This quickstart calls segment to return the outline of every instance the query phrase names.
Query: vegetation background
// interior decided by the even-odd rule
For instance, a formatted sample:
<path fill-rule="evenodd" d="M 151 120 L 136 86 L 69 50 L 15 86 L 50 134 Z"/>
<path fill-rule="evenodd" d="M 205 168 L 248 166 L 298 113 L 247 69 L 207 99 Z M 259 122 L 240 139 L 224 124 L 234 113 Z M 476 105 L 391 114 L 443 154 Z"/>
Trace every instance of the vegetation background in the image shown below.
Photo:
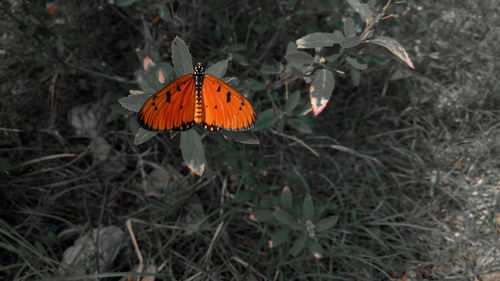
<path fill-rule="evenodd" d="M 289 45 L 308 33 L 343 31 L 346 18 L 353 18 L 358 35 L 365 25 L 351 5 L 345 0 L 211 1 L 9 1 L 0 1 L 0 136 L 0 280 L 15 280 L 299 280 L 500 280 L 498 229 L 500 222 L 499 191 L 499 81 L 500 11 L 496 1 L 400 1 L 392 3 L 384 20 L 373 30 L 376 35 L 392 37 L 406 48 L 415 66 L 414 71 L 381 46 L 362 44 L 354 47 L 327 68 L 335 70 L 335 89 L 325 111 L 314 117 L 311 111 L 308 91 L 311 73 L 286 73 L 280 70 L 292 59 L 286 56 Z M 231 57 L 227 74 L 236 78 L 234 86 L 251 100 L 260 116 L 261 127 L 255 132 L 259 145 L 243 144 L 200 131 L 208 167 L 202 178 L 191 174 L 182 161 L 178 138 L 163 133 L 140 145 L 133 144 L 137 126 L 135 114 L 122 108 L 117 101 L 138 87 L 137 78 L 144 54 L 153 57 L 156 63 L 171 63 L 171 43 L 177 35 L 185 41 L 195 59 L 211 64 Z M 368 67 L 361 71 L 345 60 L 347 55 L 359 58 Z M 379 12 L 387 2 L 370 0 L 368 5 Z M 338 50 L 325 48 L 325 56 L 335 55 Z M 321 63 L 313 63 L 312 70 L 317 70 Z"/>

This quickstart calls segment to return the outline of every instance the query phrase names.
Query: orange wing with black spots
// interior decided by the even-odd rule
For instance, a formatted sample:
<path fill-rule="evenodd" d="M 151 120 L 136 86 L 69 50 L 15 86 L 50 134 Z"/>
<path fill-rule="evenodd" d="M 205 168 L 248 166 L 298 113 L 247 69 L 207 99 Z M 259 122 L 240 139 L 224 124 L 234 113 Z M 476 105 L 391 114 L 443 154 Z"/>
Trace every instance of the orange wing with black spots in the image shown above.
<path fill-rule="evenodd" d="M 204 112 L 202 126 L 206 129 L 212 131 L 216 131 L 221 129 L 233 131 L 241 131 L 250 130 L 254 128 L 256 124 L 256 118 L 254 109 L 248 100 L 234 89 L 216 77 L 208 74 L 205 74 L 202 91 L 203 106 Z"/>
<path fill-rule="evenodd" d="M 139 124 L 145 129 L 154 131 L 177 130 L 186 130 L 195 125 L 194 115 L 195 111 L 195 82 L 192 74 L 186 74 L 165 87 L 148 99 L 139 112 L 138 117 Z"/>

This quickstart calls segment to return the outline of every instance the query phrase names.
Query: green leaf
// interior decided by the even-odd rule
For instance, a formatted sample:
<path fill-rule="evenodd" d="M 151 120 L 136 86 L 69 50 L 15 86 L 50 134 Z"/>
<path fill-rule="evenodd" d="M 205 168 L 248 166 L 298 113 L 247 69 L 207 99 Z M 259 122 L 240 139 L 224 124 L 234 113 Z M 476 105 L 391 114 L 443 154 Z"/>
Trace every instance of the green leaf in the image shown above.
<path fill-rule="evenodd" d="M 353 82 L 354 86 L 358 87 L 360 84 L 361 74 L 358 70 L 353 68 L 353 69 L 350 70 L 350 74 L 352 82 Z"/>
<path fill-rule="evenodd" d="M 399 58 L 407 64 L 410 68 L 414 69 L 413 63 L 412 62 L 408 54 L 401 44 L 394 39 L 389 37 L 380 36 L 367 41 L 371 43 L 382 46 L 388 49 L 388 50 Z"/>
<path fill-rule="evenodd" d="M 307 239 L 307 235 L 304 233 L 302 233 L 294 242 L 289 250 L 289 253 L 294 257 L 298 255 L 305 247 Z"/>
<path fill-rule="evenodd" d="M 227 139 L 230 139 L 241 143 L 248 144 L 259 144 L 259 140 L 256 135 L 252 132 L 248 131 L 240 131 L 242 132 L 234 131 L 222 131 L 223 136 Z"/>
<path fill-rule="evenodd" d="M 322 257 L 324 251 L 322 247 L 318 242 L 311 239 L 307 239 L 308 241 L 307 245 L 309 249 L 315 258 L 318 259 Z"/>
<path fill-rule="evenodd" d="M 280 73 L 279 65 L 273 65 L 265 63 L 264 62 L 259 70 L 259 72 L 262 74 L 268 74 L 268 75 L 272 74 L 276 74 Z"/>
<path fill-rule="evenodd" d="M 132 4 L 137 1 L 139 0 L 118 0 L 116 3 L 117 6 L 123 7 L 128 6 Z"/>
<path fill-rule="evenodd" d="M 284 210 L 291 211 L 293 206 L 293 197 L 291 191 L 289 187 L 285 186 L 282 190 L 280 197 L 280 205 Z"/>
<path fill-rule="evenodd" d="M 253 213 L 255 217 L 258 221 L 266 222 L 271 221 L 274 217 L 274 212 L 271 210 L 262 209 L 258 209 L 253 212 Z"/>
<path fill-rule="evenodd" d="M 351 37 L 355 36 L 356 33 L 355 24 L 354 20 L 351 18 L 345 18 L 343 24 L 344 29 L 344 33 L 345 37 Z"/>
<path fill-rule="evenodd" d="M 181 136 L 180 145 L 184 161 L 187 166 L 191 171 L 193 173 L 200 176 L 204 173 L 206 162 L 203 146 L 199 134 L 193 129 L 181 132 Z"/>
<path fill-rule="evenodd" d="M 177 36 L 172 42 L 172 59 L 175 71 L 178 77 L 194 72 L 192 58 L 188 48 L 182 39 Z"/>
<path fill-rule="evenodd" d="M 146 71 L 139 71 L 138 78 L 139 85 L 141 89 L 142 90 L 146 93 L 149 94 L 153 94 L 160 90 L 163 87 L 162 84 L 154 74 L 154 72 Z"/>
<path fill-rule="evenodd" d="M 305 52 L 300 51 L 296 51 L 285 55 L 285 57 L 289 63 L 291 63 L 299 65 L 311 64 L 313 62 L 314 58 L 309 54 Z"/>
<path fill-rule="evenodd" d="M 267 109 L 260 114 L 258 118 L 259 122 L 255 129 L 256 130 L 261 130 L 266 129 L 270 127 L 275 124 L 278 120 L 278 119 L 275 115 L 272 109 Z"/>
<path fill-rule="evenodd" d="M 364 3 L 360 3 L 360 1 L 358 0 L 347 0 L 348 4 L 359 14 L 361 19 L 364 21 L 365 21 L 373 15 L 373 11 L 371 10 L 369 5 Z"/>
<path fill-rule="evenodd" d="M 359 35 L 354 37 L 350 37 L 346 38 L 340 43 L 341 47 L 346 48 L 352 48 L 360 44 L 361 42 Z"/>
<path fill-rule="evenodd" d="M 157 132 L 151 131 L 146 130 L 140 127 L 136 134 L 134 140 L 134 144 L 137 145 L 141 144 L 147 141 L 153 137 L 157 134 Z"/>
<path fill-rule="evenodd" d="M 287 123 L 288 125 L 296 130 L 306 134 L 310 134 L 312 133 L 312 129 L 311 128 L 307 123 L 302 120 L 294 118 L 292 119 L 287 119 Z"/>
<path fill-rule="evenodd" d="M 299 91 L 295 91 L 289 95 L 285 106 L 285 111 L 287 115 L 292 116 L 294 110 L 298 104 L 300 99 L 300 93 Z"/>
<path fill-rule="evenodd" d="M 305 48 L 309 48 L 328 47 L 332 46 L 335 44 L 339 44 L 345 38 L 340 31 L 336 31 L 333 33 L 325 33 L 317 32 L 308 34 L 296 40 L 296 44 L 299 49 Z"/>
<path fill-rule="evenodd" d="M 306 195 L 303 202 L 302 211 L 302 217 L 304 221 L 310 220 L 313 221 L 314 217 L 314 206 L 312 198 L 310 194 L 306 194 Z"/>
<path fill-rule="evenodd" d="M 311 103 L 314 115 L 316 116 L 322 112 L 326 106 L 330 98 L 332 92 L 335 86 L 335 80 L 333 74 L 330 70 L 325 69 L 321 69 L 315 73 L 314 77 L 309 90 L 311 97 Z"/>
<path fill-rule="evenodd" d="M 336 225 L 339 217 L 337 216 L 331 216 L 320 220 L 315 224 L 316 228 L 315 227 L 316 232 L 320 232 L 331 229 L 333 227 Z"/>
<path fill-rule="evenodd" d="M 270 248 L 274 248 L 288 241 L 289 241 L 289 234 L 290 230 L 288 228 L 284 228 L 280 230 L 272 235 L 270 240 L 269 243 Z"/>
<path fill-rule="evenodd" d="M 296 220 L 289 212 L 288 212 L 282 209 L 278 208 L 273 214 L 276 219 L 281 223 L 285 225 L 289 225 L 297 221 Z"/>
<path fill-rule="evenodd" d="M 251 199 L 253 195 L 253 191 L 247 190 L 242 190 L 238 192 L 233 199 L 232 202 L 237 203 L 243 203 L 247 202 Z"/>
<path fill-rule="evenodd" d="M 363 70 L 367 69 L 367 64 L 358 62 L 359 61 L 355 58 L 351 57 L 346 57 L 346 60 L 350 65 L 359 70 Z"/>
<path fill-rule="evenodd" d="M 148 94 L 131 94 L 126 97 L 120 98 L 119 101 L 120 105 L 125 108 L 129 110 L 134 112 L 138 112 L 146 101 L 152 95 Z"/>
<path fill-rule="evenodd" d="M 230 58 L 228 58 L 220 61 L 210 66 L 206 71 L 206 73 L 214 76 L 220 79 L 222 79 L 226 73 L 226 72 Z"/>

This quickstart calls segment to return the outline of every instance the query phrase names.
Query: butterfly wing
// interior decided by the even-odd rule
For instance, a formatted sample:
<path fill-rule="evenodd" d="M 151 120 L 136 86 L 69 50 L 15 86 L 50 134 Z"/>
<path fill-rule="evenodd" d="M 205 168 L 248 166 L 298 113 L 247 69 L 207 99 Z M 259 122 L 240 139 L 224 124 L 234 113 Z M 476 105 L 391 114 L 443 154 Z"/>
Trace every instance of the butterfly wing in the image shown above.
<path fill-rule="evenodd" d="M 194 126 L 195 98 L 195 85 L 192 73 L 188 74 L 179 78 L 159 91 L 148 99 L 142 107 L 138 114 L 138 121 L 140 126 L 148 130 L 156 131 L 175 130 L 186 130 Z"/>
<path fill-rule="evenodd" d="M 248 100 L 234 89 L 213 75 L 206 74 L 204 79 L 202 91 L 204 110 L 203 122 L 202 124 L 207 130 L 214 131 L 221 129 L 233 131 L 243 131 L 253 129 L 256 124 L 256 117 L 254 109 Z"/>

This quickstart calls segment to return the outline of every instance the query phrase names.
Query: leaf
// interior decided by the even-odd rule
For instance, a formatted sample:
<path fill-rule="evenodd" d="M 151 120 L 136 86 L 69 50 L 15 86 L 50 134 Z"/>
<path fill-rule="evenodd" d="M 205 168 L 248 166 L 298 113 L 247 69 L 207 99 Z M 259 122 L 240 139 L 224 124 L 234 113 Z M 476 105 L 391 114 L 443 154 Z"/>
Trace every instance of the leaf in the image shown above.
<path fill-rule="evenodd" d="M 253 214 L 258 221 L 266 222 L 272 220 L 274 217 L 274 211 L 270 210 L 260 209 L 256 210 L 255 210 Z"/>
<path fill-rule="evenodd" d="M 298 49 L 308 48 L 329 47 L 335 44 L 339 44 L 344 38 L 344 37 L 340 31 L 336 31 L 333 33 L 325 33 L 317 32 L 308 34 L 296 40 L 296 44 Z"/>
<path fill-rule="evenodd" d="M 285 225 L 289 225 L 295 222 L 296 221 L 294 217 L 288 212 L 282 209 L 278 208 L 273 214 L 276 219 L 281 223 Z"/>
<path fill-rule="evenodd" d="M 368 19 L 373 15 L 373 11 L 371 11 L 370 7 L 368 4 L 362 3 L 361 4 L 359 0 L 347 0 L 348 4 L 358 13 L 363 21 L 365 21 Z"/>
<path fill-rule="evenodd" d="M 293 197 L 291 191 L 289 187 L 285 186 L 282 190 L 280 197 L 280 204 L 281 208 L 282 208 L 289 211 L 292 209 L 293 205 Z"/>
<path fill-rule="evenodd" d="M 321 232 L 327 230 L 328 230 L 335 226 L 337 222 L 339 217 L 337 216 L 332 216 L 322 219 L 315 224 L 316 228 L 314 229 L 318 232 Z"/>
<path fill-rule="evenodd" d="M 288 228 L 284 228 L 275 233 L 271 236 L 271 240 L 269 242 L 269 246 L 270 248 L 274 248 L 288 241 L 289 239 L 289 234 L 290 230 Z"/>
<path fill-rule="evenodd" d="M 146 101 L 151 95 L 149 94 L 131 94 L 126 97 L 120 98 L 119 101 L 120 105 L 125 108 L 129 110 L 134 112 L 138 112 Z"/>
<path fill-rule="evenodd" d="M 354 86 L 358 87 L 360 84 L 361 74 L 359 70 L 353 68 L 353 69 L 350 70 L 350 74 L 352 82 L 353 82 Z"/>
<path fill-rule="evenodd" d="M 203 146 L 199 134 L 194 129 L 186 131 L 181 132 L 181 136 L 180 145 L 184 161 L 187 166 L 191 171 L 193 173 L 199 176 L 203 175 L 205 169 L 206 163 L 205 155 Z"/>
<path fill-rule="evenodd" d="M 306 234 L 304 233 L 302 233 L 294 242 L 289 250 L 289 253 L 294 257 L 304 249 L 306 244 L 307 238 Z"/>
<path fill-rule="evenodd" d="M 311 222 L 314 218 L 314 206 L 312 198 L 310 194 L 306 194 L 306 195 L 303 202 L 302 211 L 302 217 L 304 221 L 310 220 Z"/>
<path fill-rule="evenodd" d="M 346 57 L 346 60 L 350 65 L 359 70 L 363 70 L 367 69 L 367 64 L 361 63 L 359 63 L 357 59 L 352 57 L 348 57 L 350 56 Z"/>
<path fill-rule="evenodd" d="M 153 94 L 160 90 L 163 86 L 154 74 L 153 72 L 139 71 L 138 78 L 139 85 L 141 89 L 142 90 L 146 93 L 151 94 Z"/>
<path fill-rule="evenodd" d="M 344 33 L 345 37 L 351 37 L 355 36 L 356 33 L 355 24 L 354 20 L 351 18 L 345 18 L 343 25 Z"/>
<path fill-rule="evenodd" d="M 192 58 L 188 48 L 182 39 L 177 36 L 172 42 L 172 60 L 177 77 L 180 77 L 186 74 L 192 73 L 194 72 Z"/>
<path fill-rule="evenodd" d="M 328 102 L 332 92 L 335 86 L 335 80 L 333 74 L 330 70 L 325 69 L 321 69 L 315 73 L 314 77 L 309 90 L 310 94 L 310 99 L 314 115 L 316 116 L 322 112 L 326 106 Z"/>
<path fill-rule="evenodd" d="M 313 62 L 314 58 L 309 54 L 305 52 L 301 51 L 296 51 L 285 55 L 285 59 L 286 58 L 288 62 L 300 65 L 310 64 Z"/>
<path fill-rule="evenodd" d="M 137 145 L 141 144 L 147 141 L 156 135 L 159 132 L 149 131 L 142 128 L 139 128 L 135 136 L 134 140 L 134 144 Z"/>
<path fill-rule="evenodd" d="M 346 48 L 352 48 L 360 44 L 361 42 L 360 37 L 356 36 L 354 37 L 345 38 L 341 43 L 340 42 L 341 47 Z"/>
<path fill-rule="evenodd" d="M 139 0 L 118 0 L 116 3 L 117 6 L 123 7 L 128 6 L 132 4 L 137 1 Z"/>
<path fill-rule="evenodd" d="M 382 46 L 388 49 L 388 50 L 399 58 L 407 64 L 410 68 L 414 69 L 414 66 L 408 54 L 401 44 L 394 39 L 389 37 L 380 36 L 375 38 L 368 40 L 369 43 L 371 43 Z"/>
<path fill-rule="evenodd" d="M 285 109 L 286 114 L 290 116 L 292 115 L 294 110 L 298 104 L 300 99 L 300 92 L 298 91 L 293 91 L 295 92 L 291 93 L 286 102 Z"/>
<path fill-rule="evenodd" d="M 262 130 L 270 127 L 275 124 L 278 120 L 278 119 L 275 115 L 272 109 L 267 109 L 260 114 L 258 118 L 259 122 L 255 129 L 256 130 Z"/>
<path fill-rule="evenodd" d="M 241 143 L 248 144 L 259 144 L 259 140 L 256 135 L 252 132 L 248 131 L 249 132 L 241 131 L 242 132 L 234 131 L 222 131 L 223 136 L 227 139 L 230 139 Z"/>
<path fill-rule="evenodd" d="M 288 125 L 296 130 L 306 134 L 310 134 L 312 133 L 312 129 L 311 128 L 307 123 L 302 120 L 294 118 L 292 119 L 288 119 L 287 121 Z"/>
<path fill-rule="evenodd" d="M 206 71 L 206 73 L 214 76 L 220 78 L 218 79 L 222 79 L 226 73 L 227 67 L 228 67 L 228 63 L 230 60 L 230 58 L 228 58 L 220 61 L 210 66 Z"/>

